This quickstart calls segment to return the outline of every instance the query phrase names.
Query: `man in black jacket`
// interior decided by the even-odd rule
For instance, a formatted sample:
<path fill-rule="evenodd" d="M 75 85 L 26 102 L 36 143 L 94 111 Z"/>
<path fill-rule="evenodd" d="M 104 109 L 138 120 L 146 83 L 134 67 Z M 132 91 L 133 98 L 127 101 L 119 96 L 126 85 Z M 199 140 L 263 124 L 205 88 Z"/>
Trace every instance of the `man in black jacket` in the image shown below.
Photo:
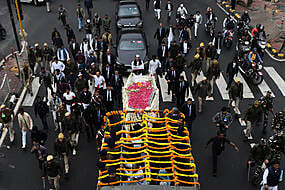
<path fill-rule="evenodd" d="M 52 82 L 52 76 L 50 72 L 45 70 L 47 69 L 44 67 L 42 67 L 41 70 L 40 74 L 40 78 L 39 83 L 41 84 L 43 83 L 45 87 L 46 91 L 46 98 L 48 95 L 48 87 L 51 91 L 51 95 L 53 93 Z"/>
<path fill-rule="evenodd" d="M 69 140 L 69 142 L 73 150 L 73 155 L 76 155 L 77 140 L 76 135 L 77 137 L 78 129 L 78 128 L 75 117 L 73 116 L 68 112 L 66 112 L 65 115 L 65 117 L 62 123 L 63 131 L 64 132 L 66 133 Z"/>
<path fill-rule="evenodd" d="M 225 143 L 227 143 L 231 145 L 235 148 L 236 151 L 239 151 L 238 147 L 232 142 L 226 138 L 222 132 L 217 132 L 217 136 L 214 137 L 210 139 L 209 140 L 206 145 L 205 149 L 207 149 L 208 145 L 211 143 L 212 143 L 212 147 L 213 171 L 213 176 L 216 177 L 217 175 L 217 161 L 218 157 L 225 149 Z"/>
<path fill-rule="evenodd" d="M 51 183 L 53 182 L 56 190 L 60 190 L 60 186 L 59 182 L 61 177 L 61 168 L 59 163 L 55 162 L 53 157 L 54 156 L 51 155 L 47 156 L 47 160 L 43 165 L 42 175 L 42 179 L 45 180 L 47 176 L 49 182 Z"/>
<path fill-rule="evenodd" d="M 79 98 L 82 104 L 83 104 L 83 108 L 86 109 L 90 103 L 92 98 L 92 95 L 90 91 L 89 92 L 87 87 L 84 87 L 82 92 L 80 92 Z"/>
<path fill-rule="evenodd" d="M 95 103 L 90 103 L 87 108 L 83 111 L 82 118 L 83 123 L 84 123 L 87 136 L 87 142 L 90 142 L 91 134 L 93 138 L 94 136 L 95 138 L 94 127 L 94 122 L 96 118 L 96 110 L 94 104 Z"/>
<path fill-rule="evenodd" d="M 209 42 L 209 43 L 206 49 L 206 72 L 207 72 L 209 68 L 212 63 L 213 60 L 216 59 L 217 53 L 216 48 L 214 47 L 212 42 Z"/>
<path fill-rule="evenodd" d="M 188 98 L 187 103 L 183 104 L 181 110 L 184 115 L 185 115 L 185 119 L 187 124 L 187 127 L 189 132 L 189 136 L 190 138 L 192 133 L 193 121 L 195 120 L 196 116 L 196 108 L 195 103 L 194 105 L 191 98 Z"/>
<path fill-rule="evenodd" d="M 179 71 L 176 71 L 174 66 L 171 66 L 170 70 L 167 73 L 165 77 L 166 81 L 167 79 L 168 87 L 168 94 L 169 96 L 171 90 L 172 92 L 172 97 L 174 97 L 173 94 L 175 94 L 175 86 L 177 82 L 178 84 L 178 78 L 179 80 L 180 73 L 177 72 Z"/>
<path fill-rule="evenodd" d="M 180 76 L 179 79 L 179 81 L 177 85 L 176 86 L 176 90 L 174 96 L 175 94 L 177 102 L 176 104 L 179 109 L 185 101 L 185 95 L 187 99 L 189 95 L 189 84 L 188 82 L 184 80 L 184 76 Z"/>
<path fill-rule="evenodd" d="M 107 87 L 108 88 L 104 90 L 103 98 L 105 103 L 106 109 L 108 112 L 113 110 L 114 106 L 114 101 L 113 96 L 114 98 L 114 92 L 111 85 L 108 84 Z"/>
<path fill-rule="evenodd" d="M 111 85 L 113 86 L 113 90 L 117 93 L 114 94 L 114 100 L 117 101 L 117 102 L 119 106 L 122 99 L 122 87 L 124 86 L 124 82 L 122 76 L 123 75 L 120 75 L 118 70 L 115 70 L 115 71 L 111 79 Z"/>
<path fill-rule="evenodd" d="M 49 108 L 46 102 L 46 101 L 41 100 L 41 97 L 39 96 L 38 95 L 34 106 L 35 117 L 37 117 L 39 115 L 40 118 L 44 129 L 47 130 L 48 130 L 47 117 L 48 112 L 49 114 Z"/>
<path fill-rule="evenodd" d="M 80 47 L 78 43 L 77 44 L 76 39 L 74 36 L 69 43 L 69 49 L 74 59 L 75 59 L 75 56 L 80 49 Z"/>
<path fill-rule="evenodd" d="M 107 86 L 108 85 L 109 85 L 111 81 L 111 78 L 114 73 L 114 70 L 112 65 L 111 65 L 107 62 L 105 66 L 105 67 L 102 68 L 102 74 L 105 80 Z"/>
<path fill-rule="evenodd" d="M 115 57 L 113 55 L 113 53 L 112 55 L 110 48 L 109 50 L 108 48 L 106 53 L 103 53 L 102 58 L 102 63 L 104 67 L 107 63 L 108 63 L 113 66 L 115 65 L 116 61 Z"/>
<path fill-rule="evenodd" d="M 170 68 L 166 68 L 166 63 L 168 56 L 168 47 L 167 47 L 165 42 L 163 41 L 159 47 L 157 51 L 157 53 L 160 63 L 161 61 L 162 67 L 163 72 L 167 70 L 168 69 Z"/>
<path fill-rule="evenodd" d="M 228 90 L 232 83 L 234 79 L 235 74 L 237 77 L 238 71 L 238 61 L 236 56 L 233 61 L 229 63 L 228 63 L 226 71 L 226 73 L 228 77 L 228 81 L 226 90 Z"/>
<path fill-rule="evenodd" d="M 159 28 L 158 27 L 154 35 L 154 38 L 157 38 L 158 42 L 159 47 L 160 46 L 162 41 L 166 36 L 166 32 L 165 28 L 164 28 L 162 23 L 160 23 Z"/>

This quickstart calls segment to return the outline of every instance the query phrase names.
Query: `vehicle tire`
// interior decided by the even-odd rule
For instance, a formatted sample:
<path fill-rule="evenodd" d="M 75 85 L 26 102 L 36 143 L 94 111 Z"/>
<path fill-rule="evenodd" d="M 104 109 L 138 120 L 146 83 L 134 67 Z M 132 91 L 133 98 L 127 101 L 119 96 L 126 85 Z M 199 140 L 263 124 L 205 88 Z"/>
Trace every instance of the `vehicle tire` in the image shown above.
<path fill-rule="evenodd" d="M 230 48 L 232 45 L 232 41 L 231 40 L 227 40 L 225 45 L 226 45 L 227 48 Z"/>
<path fill-rule="evenodd" d="M 34 5 L 36 6 L 40 5 L 39 4 L 38 0 L 33 0 Z"/>
<path fill-rule="evenodd" d="M 263 79 L 263 75 L 260 75 L 256 72 L 254 72 L 251 76 L 251 80 L 254 85 L 258 85 L 262 83 Z"/>

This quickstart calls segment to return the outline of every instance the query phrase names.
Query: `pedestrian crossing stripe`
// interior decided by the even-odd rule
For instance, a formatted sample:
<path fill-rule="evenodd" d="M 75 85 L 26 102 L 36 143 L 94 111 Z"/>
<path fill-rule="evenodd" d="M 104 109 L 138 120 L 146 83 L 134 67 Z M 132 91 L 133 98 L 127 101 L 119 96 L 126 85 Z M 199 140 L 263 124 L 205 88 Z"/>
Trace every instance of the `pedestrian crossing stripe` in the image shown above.
<path fill-rule="evenodd" d="M 264 67 L 264 69 L 277 86 L 282 94 L 284 97 L 285 95 L 285 81 L 273 67 Z M 22 105 L 25 106 L 32 106 L 35 99 L 38 93 L 40 86 L 39 81 L 39 77 L 36 77 L 32 82 L 32 87 L 33 97 L 29 94 L 27 94 L 24 100 Z M 224 76 L 224 73 L 221 72 L 219 77 L 216 81 L 215 83 L 221 96 L 223 100 L 229 100 L 228 90 L 226 90 L 227 82 Z M 163 102 L 172 102 L 172 94 L 171 92 L 169 96 L 167 91 L 168 87 L 167 80 L 163 77 L 158 76 L 160 87 L 162 99 Z M 244 89 L 243 99 L 251 99 L 255 98 L 254 95 L 251 90 L 247 83 L 243 77 L 239 72 L 237 77 L 243 82 Z M 261 84 L 257 86 L 260 91 L 264 96 L 268 90 L 272 92 L 272 97 L 275 97 L 275 95 L 265 80 L 264 79 L 262 83 Z M 196 82 L 199 83 L 202 79 L 204 75 L 202 71 L 197 77 Z M 191 98 L 194 102 L 194 98 L 191 90 L 189 86 L 189 98 Z M 187 79 L 190 80 L 190 77 L 187 78 L 184 70 L 181 74 L 185 79 L 187 82 Z M 51 97 L 51 93 L 49 89 L 48 90 L 48 101 Z M 124 84 L 127 80 L 127 77 L 123 77 Z M 213 97 L 209 98 L 207 97 L 206 101 L 207 100 L 214 100 Z M 90 89 L 92 93 L 92 86 Z M 191 81 L 189 81 L 189 84 L 191 84 Z M 184 100 L 187 100 L 186 96 Z"/>
<path fill-rule="evenodd" d="M 264 67 L 265 71 L 267 72 L 274 82 L 278 87 L 284 97 L 285 95 L 285 82 L 275 69 L 272 67 Z"/>

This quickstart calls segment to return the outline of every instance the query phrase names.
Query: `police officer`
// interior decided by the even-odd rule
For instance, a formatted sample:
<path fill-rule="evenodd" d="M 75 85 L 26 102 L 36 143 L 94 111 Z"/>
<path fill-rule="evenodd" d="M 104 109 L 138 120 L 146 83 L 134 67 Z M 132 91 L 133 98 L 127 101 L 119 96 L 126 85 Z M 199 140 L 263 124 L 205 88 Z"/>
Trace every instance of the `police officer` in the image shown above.
<path fill-rule="evenodd" d="M 283 110 L 275 114 L 275 115 L 272 122 L 272 126 L 273 130 L 280 131 L 284 129 L 285 125 L 285 108 L 283 108 Z"/>
<path fill-rule="evenodd" d="M 61 169 L 60 164 L 55 161 L 52 155 L 48 155 L 47 157 L 47 161 L 43 164 L 42 177 L 43 180 L 45 180 L 47 176 L 47 178 L 49 182 L 54 184 L 55 190 L 60 190 L 60 186 L 59 182 L 61 177 Z"/>
<path fill-rule="evenodd" d="M 227 111 L 227 107 L 222 107 L 221 111 L 217 113 L 213 116 L 212 121 L 217 125 L 215 126 L 220 128 L 218 129 L 226 135 L 226 130 L 228 129 L 232 122 L 233 121 L 231 113 L 230 113 Z"/>
<path fill-rule="evenodd" d="M 253 166 L 256 164 L 260 165 L 264 162 L 266 164 L 268 164 L 271 157 L 271 153 L 269 148 L 266 143 L 266 140 L 262 138 L 259 143 L 260 144 L 255 144 L 253 147 L 250 151 L 249 159 L 248 161 L 248 165 Z"/>
<path fill-rule="evenodd" d="M 69 168 L 68 153 L 68 146 L 69 148 L 68 140 L 65 138 L 63 133 L 59 133 L 58 137 L 55 142 L 54 145 L 55 154 L 61 161 L 63 157 L 63 161 L 64 159 L 65 174 L 66 176 L 69 172 Z"/>
<path fill-rule="evenodd" d="M 1 104 L 0 111 L 0 121 L 2 125 L 3 128 L 7 128 L 9 132 L 10 142 L 13 143 L 14 141 L 14 134 L 15 132 L 13 128 L 13 122 L 14 114 L 12 110 L 6 107 L 7 106 L 3 104 L 2 106 Z"/>
<path fill-rule="evenodd" d="M 261 190 L 278 190 L 278 184 L 282 181 L 283 175 L 283 169 L 280 168 L 280 162 L 278 161 L 273 161 L 271 166 L 270 166 L 265 170 L 263 175 L 263 179 L 261 183 L 262 185 Z"/>
<path fill-rule="evenodd" d="M 243 98 L 243 83 L 241 83 L 240 78 L 236 78 L 234 83 L 232 84 L 231 85 L 229 91 L 229 98 L 228 107 L 231 107 L 232 106 L 232 102 L 234 102 L 235 106 L 234 107 L 234 111 L 236 115 L 236 117 L 239 109 L 239 104 L 240 102 Z"/>
<path fill-rule="evenodd" d="M 249 139 L 253 138 L 251 136 L 252 126 L 255 122 L 259 121 L 262 115 L 262 108 L 257 100 L 256 100 L 253 105 L 248 108 L 244 113 L 242 117 L 243 122 L 245 120 L 246 120 L 246 124 L 247 126 L 245 130 L 244 129 L 245 136 Z"/>
<path fill-rule="evenodd" d="M 273 100 L 274 100 L 272 96 L 271 95 L 271 91 L 267 91 L 265 96 L 262 97 L 258 100 L 261 105 L 262 106 L 264 119 L 263 120 L 263 131 L 261 132 L 266 133 L 266 128 L 268 124 L 268 116 L 270 111 L 272 114 L 273 108 Z"/>
<path fill-rule="evenodd" d="M 76 135 L 78 131 L 78 130 L 75 118 L 71 116 L 70 112 L 66 112 L 65 115 L 65 117 L 62 124 L 63 129 L 64 133 L 65 131 L 69 140 L 69 142 L 73 150 L 73 155 L 76 155 L 76 148 L 77 144 Z"/>

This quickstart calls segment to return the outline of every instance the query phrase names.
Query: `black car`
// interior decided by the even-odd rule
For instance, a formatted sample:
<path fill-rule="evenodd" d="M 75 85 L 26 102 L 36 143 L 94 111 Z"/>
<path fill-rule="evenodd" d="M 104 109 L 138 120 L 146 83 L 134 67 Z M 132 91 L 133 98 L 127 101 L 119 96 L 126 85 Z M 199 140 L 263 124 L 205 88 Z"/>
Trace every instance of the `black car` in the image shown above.
<path fill-rule="evenodd" d="M 115 49 L 116 47 L 117 61 L 117 66 L 121 68 L 124 72 L 131 72 L 131 63 L 135 58 L 136 54 L 140 55 L 140 59 L 145 63 L 145 70 L 147 67 L 147 59 L 148 47 L 144 32 L 141 29 L 137 28 L 132 28 L 134 29 L 127 28 L 129 29 L 122 29 L 118 34 Z"/>
<path fill-rule="evenodd" d="M 141 15 L 141 11 L 139 7 L 139 6 L 135 0 L 121 0 L 123 1 L 119 1 L 116 16 L 117 26 L 117 30 L 124 28 L 134 27 L 141 28 L 143 27 L 143 23 Z"/>

